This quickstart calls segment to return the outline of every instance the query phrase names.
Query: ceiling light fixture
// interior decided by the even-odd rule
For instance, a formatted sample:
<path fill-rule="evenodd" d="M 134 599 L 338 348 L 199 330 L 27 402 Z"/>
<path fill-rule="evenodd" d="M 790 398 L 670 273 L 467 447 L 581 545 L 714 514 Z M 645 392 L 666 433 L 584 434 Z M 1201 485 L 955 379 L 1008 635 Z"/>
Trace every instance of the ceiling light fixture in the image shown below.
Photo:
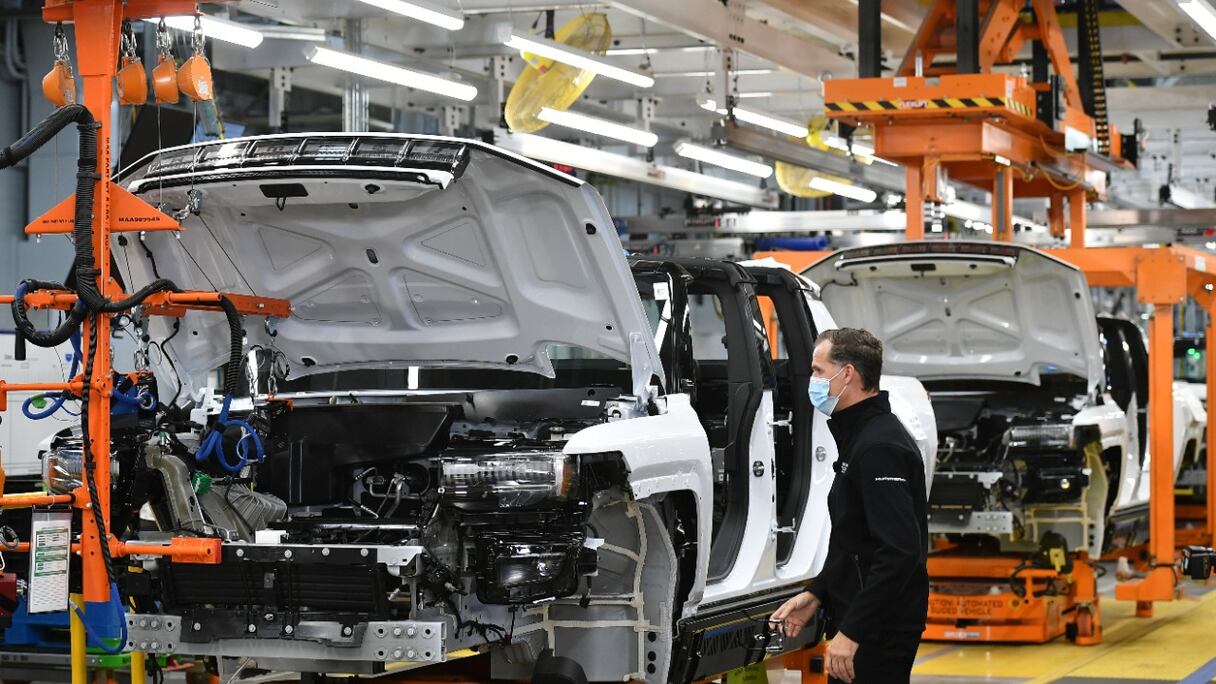
<path fill-rule="evenodd" d="M 264 37 L 262 33 L 245 25 L 205 15 L 199 15 L 201 28 L 204 36 L 249 48 L 255 48 L 261 44 Z M 192 32 L 194 28 L 195 15 L 182 15 L 165 17 L 166 26 L 182 31 Z"/>
<path fill-rule="evenodd" d="M 1216 11 L 1204 0 L 1184 0 L 1178 3 L 1178 7 L 1184 12 L 1210 36 L 1214 40 L 1216 40 Z"/>
<path fill-rule="evenodd" d="M 762 178 L 767 178 L 772 175 L 773 169 L 770 165 L 753 161 L 712 148 L 681 140 L 675 144 L 674 149 L 676 155 Z"/>
<path fill-rule="evenodd" d="M 807 127 L 790 121 L 748 109 L 733 107 L 733 113 L 735 118 L 740 121 L 765 128 L 794 137 L 805 138 L 809 133 Z"/>
<path fill-rule="evenodd" d="M 777 206 L 776 194 L 752 184 L 712 176 L 670 166 L 657 165 L 638 158 L 565 142 L 533 134 L 511 133 L 498 129 L 494 142 L 504 149 L 535 159 L 572 166 L 585 170 L 643 183 L 721 199 L 751 206 L 773 209 Z"/>
<path fill-rule="evenodd" d="M 473 100 L 478 92 L 475 86 L 455 80 L 402 67 L 323 47 L 312 47 L 306 58 L 312 63 L 394 84 L 434 93 L 465 101 Z"/>
<path fill-rule="evenodd" d="M 265 39 L 327 42 L 327 32 L 322 28 L 286 25 L 259 25 L 257 30 L 262 34 Z"/>
<path fill-rule="evenodd" d="M 675 78 L 698 77 L 708 77 L 716 75 L 717 72 L 704 70 L 694 70 L 692 71 L 681 71 L 659 72 L 654 74 L 654 78 Z M 741 69 L 730 72 L 733 75 L 745 76 L 750 75 L 766 75 L 774 73 L 774 69 L 760 68 L 752 69 Z M 608 54 L 612 54 L 611 49 Z"/>
<path fill-rule="evenodd" d="M 358 0 L 362 3 L 417 20 L 451 31 L 457 31 L 463 28 L 465 20 L 463 15 L 446 7 L 421 0 Z"/>
<path fill-rule="evenodd" d="M 867 203 L 873 202 L 878 194 L 873 190 L 828 179 L 817 175 L 810 181 L 809 186 L 813 189 L 846 197 Z"/>
<path fill-rule="evenodd" d="M 769 91 L 755 91 L 757 92 L 737 93 L 736 92 L 735 97 L 740 99 L 757 98 L 765 98 L 773 96 L 773 92 Z"/>
<path fill-rule="evenodd" d="M 604 61 L 597 55 L 572 48 L 567 45 L 535 35 L 522 35 L 514 31 L 510 24 L 504 24 L 499 26 L 499 41 L 511 48 L 527 52 L 595 73 L 602 76 L 643 88 L 651 88 L 654 84 L 654 79 L 650 76 L 619 67 Z"/>
<path fill-rule="evenodd" d="M 646 147 L 653 147 L 657 142 L 658 138 L 655 133 L 621 124 L 600 118 L 572 112 L 543 107 L 537 116 L 540 120 L 592 134 L 616 139 Z"/>
<path fill-rule="evenodd" d="M 658 54 L 658 48 L 610 48 L 604 53 L 608 56 L 635 56 L 653 54 Z"/>

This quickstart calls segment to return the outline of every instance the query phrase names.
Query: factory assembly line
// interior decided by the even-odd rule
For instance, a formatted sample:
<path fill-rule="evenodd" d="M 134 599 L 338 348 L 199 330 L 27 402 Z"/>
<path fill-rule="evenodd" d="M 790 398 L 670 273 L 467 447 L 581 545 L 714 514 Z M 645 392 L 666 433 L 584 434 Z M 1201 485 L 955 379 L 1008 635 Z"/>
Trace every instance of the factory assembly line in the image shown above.
<path fill-rule="evenodd" d="M 934 0 L 893 77 L 882 76 L 881 1 L 858 3 L 858 79 L 822 79 L 825 115 L 845 138 L 872 128 L 874 156 L 905 173 L 905 240 L 826 251 L 757 253 L 750 261 L 627 252 L 606 201 L 589 181 L 478 138 L 411 133 L 284 132 L 157 147 L 118 169 L 111 135 L 118 106 L 216 97 L 194 0 L 46 0 L 41 18 L 56 25 L 56 64 L 42 84 L 54 112 L 0 152 L 2 174 L 75 129 L 75 193 L 27 225 L 28 236 L 68 235 L 73 254 L 63 281 L 24 278 L 0 299 L 13 313 L 12 363 L 0 366 L 0 488 L 0 669 L 10 649 L 41 655 L 68 653 L 72 684 L 125 668 L 133 684 L 176 667 L 219 681 L 384 677 L 384 681 L 733 682 L 767 667 L 807 683 L 827 682 L 822 655 L 836 629 L 819 614 L 796 636 L 770 617 L 824 566 L 837 445 L 809 393 L 816 338 L 837 326 L 869 330 L 883 342 L 882 390 L 922 455 L 928 494 L 930 595 L 925 641 L 1038 644 L 1062 637 L 1082 647 L 1103 643 L 1100 561 L 1128 560 L 1140 575 L 1121 578 L 1114 595 L 1144 617 L 1216 567 L 1216 469 L 1207 463 L 1215 410 L 1173 376 L 1174 310 L 1190 298 L 1211 317 L 1216 283 L 1202 252 L 1184 247 L 1086 247 L 1086 203 L 1105 198 L 1107 173 L 1135 168 L 1141 140 L 1108 122 L 1096 0 L 1077 2 L 1078 21 L 1093 30 L 1079 52 L 1078 80 L 1051 0 Z M 946 202 L 950 180 L 991 191 L 993 240 L 925 240 L 925 210 Z M 1054 250 L 1015 244 L 1013 200 L 1045 197 Z M 1134 321 L 1099 313 L 1090 288 L 1131 288 L 1149 309 L 1147 342 Z M 175 69 L 163 17 L 193 17 L 191 56 Z M 160 21 L 150 92 L 130 21 Z M 1175 483 L 1187 482 L 1203 520 L 1175 530 Z M 136 370 L 115 369 L 114 333 L 134 327 Z M 62 24 L 72 24 L 83 92 L 78 104 Z M 1033 42 L 1032 74 L 1000 71 Z M 1206 384 L 1216 382 L 1216 336 L 1208 333 Z M 574 33 L 551 29 L 531 58 Z"/>

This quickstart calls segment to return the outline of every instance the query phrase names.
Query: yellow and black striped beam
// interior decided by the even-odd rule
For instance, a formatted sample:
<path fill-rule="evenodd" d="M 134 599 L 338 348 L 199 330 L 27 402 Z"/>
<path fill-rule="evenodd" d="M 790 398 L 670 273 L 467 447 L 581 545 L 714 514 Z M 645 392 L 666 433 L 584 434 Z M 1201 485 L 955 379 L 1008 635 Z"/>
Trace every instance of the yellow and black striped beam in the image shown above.
<path fill-rule="evenodd" d="M 1006 100 L 1002 98 L 975 97 L 971 98 L 953 98 L 918 100 L 878 100 L 827 102 L 825 106 L 829 112 L 876 112 L 919 109 L 924 110 L 978 108 L 985 107 L 1005 107 L 1026 117 L 1033 117 L 1034 113 L 1031 109 L 1012 99 Z"/>

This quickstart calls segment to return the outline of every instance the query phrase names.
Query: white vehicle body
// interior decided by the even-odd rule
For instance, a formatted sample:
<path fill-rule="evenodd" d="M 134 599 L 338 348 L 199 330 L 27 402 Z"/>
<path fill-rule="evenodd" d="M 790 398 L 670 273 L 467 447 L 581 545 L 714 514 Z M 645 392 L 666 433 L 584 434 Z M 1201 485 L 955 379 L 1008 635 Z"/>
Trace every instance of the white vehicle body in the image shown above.
<path fill-rule="evenodd" d="M 1069 547 L 1099 555 L 1107 539 L 1107 523 L 1125 511 L 1140 511 L 1147 499 L 1148 464 L 1139 460 L 1134 417 L 1109 396 L 1098 330 L 1084 275 L 1074 267 L 1035 250 L 1016 246 L 948 241 L 843 250 L 815 264 L 804 273 L 821 287 L 824 301 L 846 325 L 868 328 L 884 341 L 886 370 L 915 376 L 927 384 L 938 422 L 938 465 L 931 502 L 931 532 L 992 534 L 1014 549 L 1037 546 L 1048 531 L 1062 534 Z M 1119 473 L 1117 481 L 1107 482 L 1107 473 Z"/>
<path fill-rule="evenodd" d="M 595 599 L 580 607 L 580 596 L 562 596 L 516 609 L 469 595 L 450 594 L 453 609 L 414 607 L 389 629 L 433 634 L 429 649 L 373 648 L 370 635 L 352 649 L 347 636 L 316 625 L 320 644 L 280 633 L 247 639 L 181 636 L 180 652 L 252 656 L 261 667 L 297 669 L 306 653 L 317 671 L 376 671 L 393 661 L 435 662 L 486 639 L 459 625 L 465 619 L 512 629 L 515 641 L 538 647 L 522 656 L 525 664 L 545 645 L 581 663 L 592 679 L 665 681 L 672 636 L 673 553 L 652 503 L 677 491 L 687 495 L 702 522 L 711 519 L 710 458 L 705 435 L 686 396 L 660 388 L 661 365 L 610 215 L 591 185 L 480 142 L 424 136 L 307 134 L 236 140 L 166 150 L 134 166 L 124 178 L 131 192 L 176 210 L 194 204 L 180 237 L 150 234 L 145 241 L 156 261 L 128 243 L 114 245 L 123 275 L 136 284 L 165 276 L 185 288 L 282 298 L 293 303 L 291 318 L 245 324 L 247 345 L 274 351 L 297 382 L 311 375 L 378 369 L 410 369 L 410 374 L 481 369 L 555 378 L 553 349 L 573 349 L 628 369 L 630 380 L 617 393 L 574 402 L 573 411 L 600 412 L 602 418 L 551 443 L 571 463 L 608 454 L 619 463 L 624 489 L 605 489 L 590 503 L 592 527 L 603 536 L 585 544 L 612 566 L 580 591 L 617 592 L 629 600 Z M 219 315 L 190 313 L 179 337 L 164 345 L 168 360 L 156 368 L 164 396 L 180 381 L 182 395 L 209 398 L 215 369 L 226 360 L 228 331 Z M 285 393 L 298 410 L 325 411 L 327 406 L 406 406 L 462 395 L 466 407 L 519 398 L 480 392 L 475 384 L 462 391 L 400 388 L 389 390 Z M 416 541 L 377 550 L 412 587 L 427 555 Z M 697 555 L 694 600 L 704 585 L 709 529 L 703 524 L 692 533 Z M 552 627 L 558 613 L 573 623 L 599 626 L 597 646 L 581 640 L 586 627 Z M 307 520 L 309 508 L 287 501 L 290 519 Z M 150 330 L 156 340 L 173 332 L 161 319 Z M 263 405 L 262 394 L 236 404 L 238 410 Z M 645 645 L 637 635 L 657 632 L 658 643 Z M 247 541 L 225 545 L 249 550 L 241 558 L 256 555 Z"/>
<path fill-rule="evenodd" d="M 209 525 L 228 535 L 218 573 L 257 571 L 291 551 L 301 573 L 317 572 L 319 550 L 365 551 L 350 574 L 385 569 L 408 602 L 374 610 L 337 606 L 340 622 L 306 606 L 276 604 L 257 613 L 298 615 L 290 633 L 276 623 L 231 632 L 234 613 L 203 577 L 151 563 L 148 569 L 180 589 L 165 610 L 200 627 L 157 638 L 182 653 L 250 656 L 260 668 L 376 674 L 392 662 L 437 662 L 510 628 L 513 647 L 492 649 L 494 677 L 524 677 L 543 647 L 579 662 L 590 680 L 666 682 L 736 668 L 755 655 L 755 633 L 772 634 L 763 618 L 819 570 L 827 545 L 826 497 L 836 453 L 824 416 L 813 414 L 812 475 L 787 558 L 778 559 L 779 538 L 791 533 L 775 523 L 776 469 L 774 390 L 764 389 L 746 426 L 745 468 L 734 476 L 748 488 L 738 546 L 717 550 L 736 559 L 727 572 L 711 578 L 716 476 L 703 416 L 680 386 L 666 384 L 655 335 L 603 202 L 590 185 L 479 142 L 425 136 L 309 134 L 234 140 L 165 150 L 124 172 L 129 190 L 172 211 L 188 210 L 182 235 L 148 234 L 141 245 L 115 240 L 115 254 L 126 283 L 169 278 L 181 287 L 286 299 L 293 305 L 290 318 L 267 322 L 244 320 L 245 348 L 261 350 L 249 358 L 250 396 L 234 402 L 233 411 L 268 424 L 266 440 L 285 439 L 255 471 L 259 491 L 236 490 L 263 511 L 282 507 L 283 517 L 225 529 L 223 504 L 198 495 Z M 215 371 L 229 356 L 229 327 L 215 313 L 191 312 L 177 330 L 154 318 L 149 333 L 165 350 L 156 372 L 161 395 L 193 398 L 195 423 L 216 414 Z M 514 450 L 538 451 L 555 484 L 537 511 L 501 498 L 496 509 L 465 495 L 448 473 Z M 884 378 L 896 409 L 925 449 L 926 469 L 932 470 L 933 419 L 923 388 L 911 378 Z M 345 414 L 396 415 L 376 425 L 390 433 L 430 410 L 449 416 L 422 456 L 366 457 L 366 450 L 401 450 L 413 444 L 408 431 L 380 441 L 370 423 L 354 422 Z M 528 482 L 486 468 L 493 497 L 522 496 Z M 800 304 L 819 330 L 835 325 L 808 285 Z M 595 575 L 579 574 L 576 589 L 545 589 L 590 558 L 596 558 Z M 553 408 L 578 424 L 542 431 L 515 414 L 544 424 Z M 399 642 L 397 632 L 428 634 L 424 648 Z M 342 386 L 382 375 L 401 384 Z M 431 474 L 415 488 L 412 477 L 421 463 Z M 538 549 L 564 549 L 564 566 Z M 390 472 L 398 487 L 394 504 L 384 483 Z M 811 628 L 786 649 L 819 638 Z M 355 458 L 356 467 L 331 465 L 338 455 Z M 558 531 L 582 545 L 550 540 Z M 613 377 L 606 390 L 597 373 Z"/>

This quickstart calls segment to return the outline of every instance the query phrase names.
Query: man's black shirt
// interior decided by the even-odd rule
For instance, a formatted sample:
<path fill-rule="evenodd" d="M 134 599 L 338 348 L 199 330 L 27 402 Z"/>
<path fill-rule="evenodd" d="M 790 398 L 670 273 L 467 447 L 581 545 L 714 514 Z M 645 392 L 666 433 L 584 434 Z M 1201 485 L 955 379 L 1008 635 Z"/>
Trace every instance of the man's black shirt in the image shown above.
<path fill-rule="evenodd" d="M 928 603 L 927 548 L 927 500 L 923 461 L 918 446 L 892 411 L 885 391 L 834 413 L 828 423 L 839 449 L 835 479 L 827 499 L 832 526 L 828 553 L 823 570 L 807 588 L 821 600 L 839 631 L 858 643 L 872 642 L 884 633 L 920 633 L 925 628 Z"/>

